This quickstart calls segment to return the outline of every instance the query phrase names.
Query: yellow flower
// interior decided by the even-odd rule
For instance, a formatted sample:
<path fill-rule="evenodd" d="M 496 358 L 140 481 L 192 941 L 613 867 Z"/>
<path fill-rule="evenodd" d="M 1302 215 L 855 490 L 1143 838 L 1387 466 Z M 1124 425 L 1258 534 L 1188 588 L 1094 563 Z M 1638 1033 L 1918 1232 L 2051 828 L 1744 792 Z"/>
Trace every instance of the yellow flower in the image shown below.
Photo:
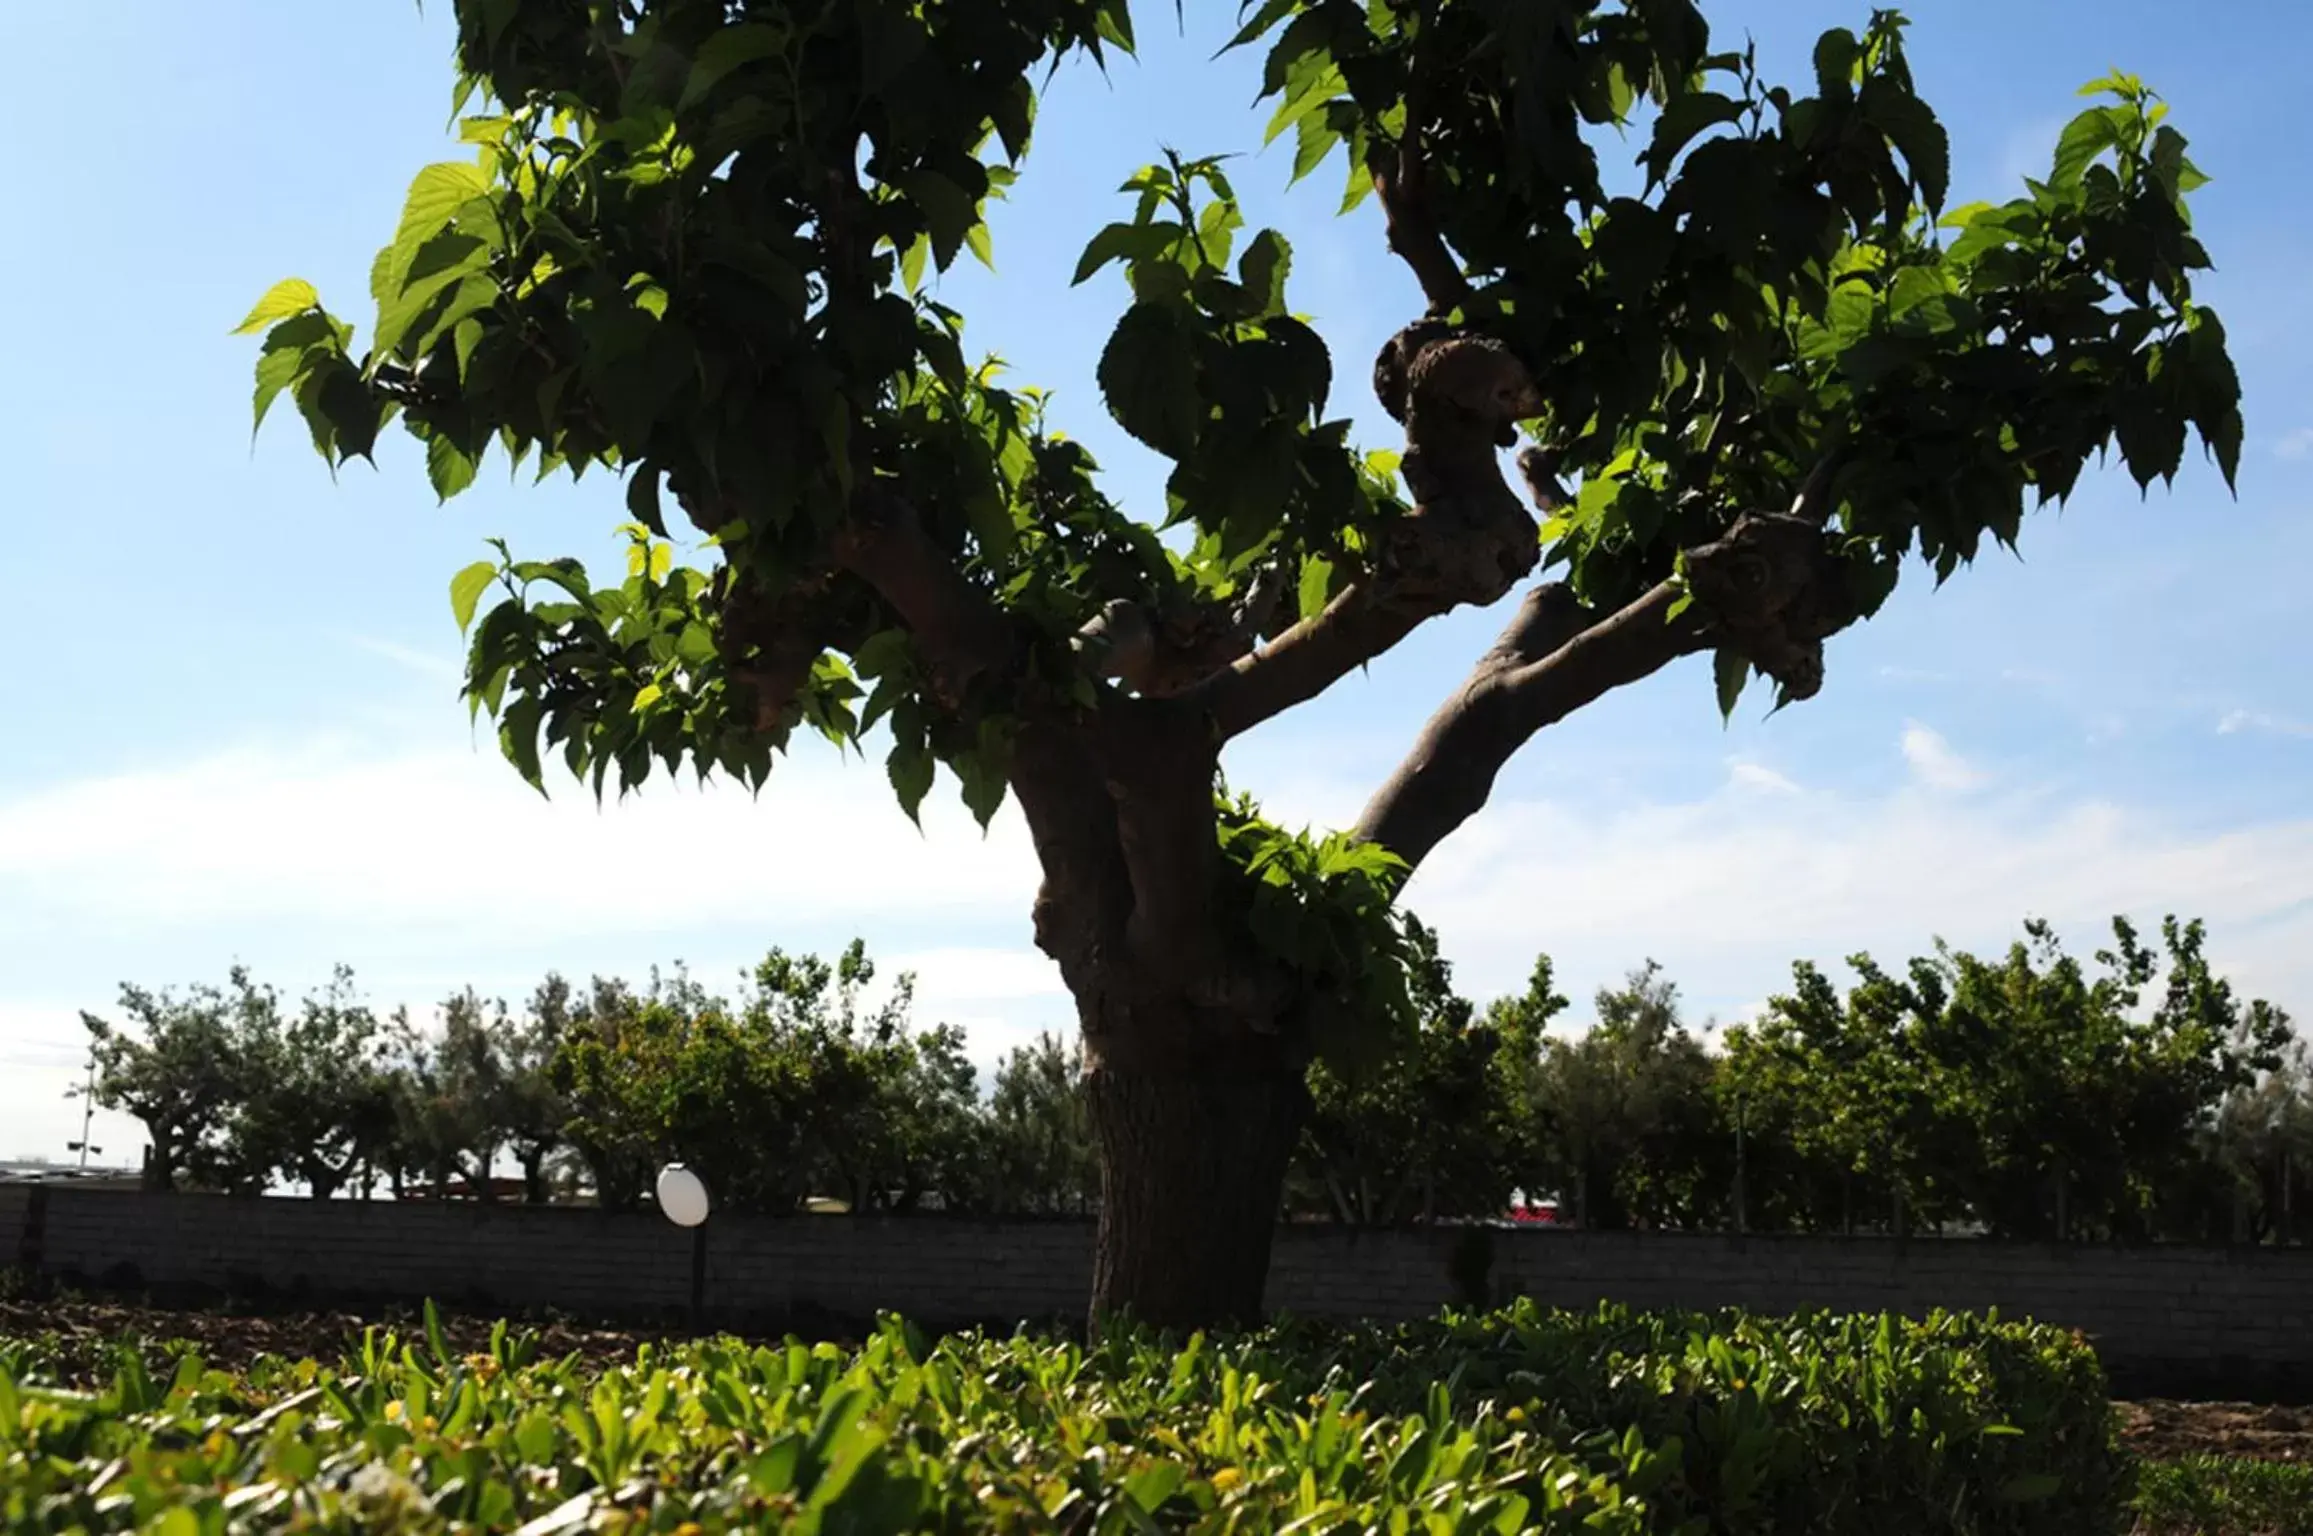
<path fill-rule="evenodd" d="M 1508 1409 L 1504 1416 L 1506 1421 L 1513 1425 L 1523 1424 L 1526 1420 L 1527 1416 L 1523 1407 L 1514 1405 Z"/>
<path fill-rule="evenodd" d="M 1217 1492 L 1225 1493 L 1236 1487 L 1244 1478 L 1240 1469 L 1231 1466 L 1218 1469 L 1209 1480 Z"/>
<path fill-rule="evenodd" d="M 402 1400 L 396 1399 L 388 1402 L 385 1407 L 384 1416 L 389 1421 L 398 1422 L 403 1419 L 405 1412 L 405 1405 Z"/>

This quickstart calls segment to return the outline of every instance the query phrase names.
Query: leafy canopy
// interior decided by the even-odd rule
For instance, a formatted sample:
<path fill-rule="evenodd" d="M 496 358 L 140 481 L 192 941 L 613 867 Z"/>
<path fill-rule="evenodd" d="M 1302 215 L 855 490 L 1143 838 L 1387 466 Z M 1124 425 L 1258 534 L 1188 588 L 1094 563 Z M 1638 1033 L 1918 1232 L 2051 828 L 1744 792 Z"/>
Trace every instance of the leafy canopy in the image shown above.
<path fill-rule="evenodd" d="M 1173 463 L 1164 507 L 1135 518 L 1101 492 L 1093 458 L 1046 421 L 1043 395 L 966 356 L 963 317 L 925 293 L 925 274 L 991 251 L 988 214 L 1023 164 L 1047 71 L 1133 47 L 1127 0 L 823 0 L 456 0 L 458 129 L 472 157 L 421 170 L 370 278 L 376 315 L 365 343 L 301 280 L 281 282 L 255 306 L 257 417 L 287 395 L 332 464 L 366 457 L 394 421 L 419 439 L 438 495 L 463 491 L 494 446 L 514 465 L 624 476 L 634 544 L 624 579 L 600 584 L 574 560 L 491 559 L 457 575 L 452 606 L 471 636 L 465 692 L 533 786 L 551 749 L 599 792 L 687 764 L 759 787 L 799 722 L 846 746 L 885 726 L 890 783 L 912 816 L 945 763 L 983 824 L 1000 805 L 1020 711 L 1091 710 L 1115 684 L 1077 638 L 1116 599 L 1167 611 L 1277 582 L 1308 616 L 1370 568 L 1378 532 L 1407 514 L 1392 455 L 1353 447 L 1326 344 L 1290 306 L 1288 243 L 1247 223 L 1220 159 L 1171 155 L 1126 179 L 1122 215 L 1091 234 L 1076 280 L 1120 269 L 1128 292 L 1097 380 L 1116 421 Z M 1876 610 L 1915 551 L 1944 579 L 2114 447 L 2140 485 L 2173 476 L 2195 431 L 2231 479 L 2242 439 L 2237 383 L 2217 316 L 2193 301 L 2190 275 L 2208 265 L 2186 207 L 2202 178 L 2155 96 L 2133 76 L 2105 79 L 2021 197 L 1948 209 L 1946 132 L 1915 91 L 1896 11 L 1823 34 L 1802 87 L 1767 83 L 1750 52 L 1715 51 L 1695 0 L 1262 0 L 1244 5 L 1236 46 L 1264 46 L 1270 139 L 1291 134 L 1297 175 L 1345 155 L 1350 205 L 1419 177 L 1421 223 L 1402 239 L 1447 319 L 1502 339 L 1530 369 L 1545 406 L 1524 428 L 1579 491 L 1541 529 L 1581 600 L 1607 612 L 1681 570 L 1681 552 L 1812 485 L 1859 615 Z M 1006 617 L 1013 664 L 942 688 L 920 632 L 842 556 L 898 505 L 962 584 Z M 1600 155 L 1636 133 L 1644 190 L 1609 196 Z M 705 566 L 674 564 L 667 500 L 708 540 Z M 1748 668 L 1721 657 L 1721 706 L 1730 708 Z"/>

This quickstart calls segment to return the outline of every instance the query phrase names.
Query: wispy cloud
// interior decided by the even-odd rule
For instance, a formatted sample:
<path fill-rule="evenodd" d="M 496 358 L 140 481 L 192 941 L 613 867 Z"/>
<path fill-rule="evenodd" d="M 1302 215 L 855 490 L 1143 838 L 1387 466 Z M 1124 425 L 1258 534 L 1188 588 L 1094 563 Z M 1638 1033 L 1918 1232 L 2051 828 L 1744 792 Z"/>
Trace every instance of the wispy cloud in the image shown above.
<path fill-rule="evenodd" d="M 1933 790 L 1949 793 L 1960 793 L 1980 787 L 1988 781 L 1988 776 L 1965 759 L 1937 732 L 1914 721 L 1906 725 L 1901 738 L 1902 754 L 1920 783 Z"/>
<path fill-rule="evenodd" d="M 2313 723 L 2267 712 L 2235 709 L 2222 716 L 2217 727 L 2217 734 L 2230 735 L 2250 732 L 2313 740 Z"/>
<path fill-rule="evenodd" d="M 1790 962 L 1803 956 L 1831 964 L 1861 949 L 1889 960 L 1922 953 L 1939 934 L 1965 949 L 1997 950 L 2017 936 L 2026 915 L 2046 916 L 2080 953 L 2092 949 L 2113 914 L 2202 916 L 2210 923 L 2212 956 L 2244 989 L 2302 1009 L 2313 1003 L 2313 904 L 2305 900 L 2305 870 L 2313 867 L 2313 818 L 2209 832 L 2113 802 L 2014 792 L 1954 799 L 1914 787 L 1875 797 L 1820 792 L 1761 797 L 1734 785 L 1703 799 L 1600 816 L 1572 798 L 1498 802 L 1416 873 L 1407 903 L 1438 927 L 1463 985 L 1481 996 L 1517 987 L 1538 951 L 1550 952 L 1571 995 L 1581 998 L 1647 954 L 1659 958 L 1700 1013 L 1730 1017 L 1787 978 Z"/>
<path fill-rule="evenodd" d="M 2313 426 L 2295 428 L 2281 437 L 2274 443 L 2272 450 L 2276 457 L 2291 461 L 2303 459 L 2313 454 Z"/>
<path fill-rule="evenodd" d="M 1779 794 L 1795 794 L 1800 792 L 1799 787 L 1792 779 L 1765 765 L 1749 760 L 1737 758 L 1730 760 L 1728 766 L 1730 781 L 1734 784 L 1749 789 Z"/>
<path fill-rule="evenodd" d="M 433 680 L 455 683 L 462 681 L 463 669 L 457 660 L 450 656 L 403 645 L 396 642 L 363 636 L 350 636 L 347 642 L 354 647 L 391 662 L 407 670 Z"/>

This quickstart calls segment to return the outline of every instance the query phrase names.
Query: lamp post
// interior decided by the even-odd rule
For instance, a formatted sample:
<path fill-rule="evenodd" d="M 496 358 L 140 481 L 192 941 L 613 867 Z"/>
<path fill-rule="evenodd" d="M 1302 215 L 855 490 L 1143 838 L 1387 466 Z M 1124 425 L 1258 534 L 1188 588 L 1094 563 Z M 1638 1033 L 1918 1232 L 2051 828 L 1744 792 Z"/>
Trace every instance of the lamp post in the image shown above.
<path fill-rule="evenodd" d="M 655 1186 L 656 1201 L 663 1215 L 676 1226 L 690 1229 L 693 1235 L 690 1300 L 690 1324 L 693 1334 L 704 1332 L 705 1269 L 707 1236 L 705 1223 L 712 1207 L 706 1187 L 695 1173 L 679 1162 L 666 1165 L 659 1172 Z"/>

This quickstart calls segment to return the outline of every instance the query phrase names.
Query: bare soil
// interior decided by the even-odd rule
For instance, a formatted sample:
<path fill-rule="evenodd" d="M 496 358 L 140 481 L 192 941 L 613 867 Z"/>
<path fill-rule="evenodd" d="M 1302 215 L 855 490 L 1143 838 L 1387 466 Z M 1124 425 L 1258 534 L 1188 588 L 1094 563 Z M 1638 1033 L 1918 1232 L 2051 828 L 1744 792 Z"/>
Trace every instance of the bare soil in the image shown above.
<path fill-rule="evenodd" d="M 396 1329 L 405 1340 L 422 1340 L 423 1316 L 417 1309 L 361 1315 L 331 1311 L 256 1313 L 155 1308 L 73 1297 L 69 1299 L 0 1299 L 0 1337 L 54 1338 L 69 1369 L 94 1375 L 107 1373 L 111 1346 L 124 1338 L 190 1343 L 210 1366 L 238 1370 L 260 1354 L 289 1358 L 333 1359 L 358 1346 L 365 1327 Z M 607 1362 L 631 1358 L 638 1345 L 662 1335 L 598 1327 L 554 1318 L 520 1320 L 516 1325 L 539 1335 L 541 1356 L 554 1359 L 574 1352 L 591 1361 Z M 446 1342 L 455 1353 L 485 1350 L 494 1320 L 444 1312 L 439 1318 Z"/>
<path fill-rule="evenodd" d="M 2279 1407 L 2240 1403 L 2143 1400 L 2120 1403 L 2124 1443 L 2147 1460 L 2172 1460 L 2198 1455 L 2313 1464 L 2313 1407 Z"/>

